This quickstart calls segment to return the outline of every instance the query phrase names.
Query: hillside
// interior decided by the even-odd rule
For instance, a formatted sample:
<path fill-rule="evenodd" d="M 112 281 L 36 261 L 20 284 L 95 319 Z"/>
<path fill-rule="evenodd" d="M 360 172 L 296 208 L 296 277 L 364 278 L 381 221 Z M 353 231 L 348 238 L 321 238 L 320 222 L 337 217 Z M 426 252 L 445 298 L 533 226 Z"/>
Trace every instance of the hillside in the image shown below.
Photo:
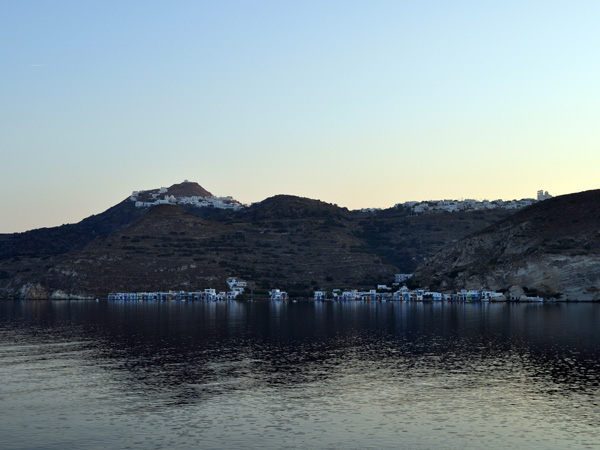
<path fill-rule="evenodd" d="M 382 263 L 354 234 L 346 222 L 331 219 L 339 212 L 337 208 L 323 204 L 313 205 L 314 201 L 291 198 L 283 201 L 274 200 L 278 208 L 268 202 L 251 210 L 246 217 L 249 221 L 238 220 L 227 223 L 203 219 L 188 213 L 180 206 L 160 205 L 153 208 L 145 215 L 121 231 L 96 240 L 85 247 L 62 256 L 44 271 L 39 283 L 49 292 L 57 290 L 83 294 L 105 295 L 110 290 L 196 289 L 210 286 L 224 289 L 226 277 L 234 275 L 255 281 L 255 287 L 266 289 L 278 285 L 292 291 L 307 291 L 328 283 L 348 286 L 362 283 L 370 285 L 382 279 L 391 280 L 397 268 Z"/>
<path fill-rule="evenodd" d="M 0 296 L 47 296 L 57 291 L 78 295 L 105 296 L 109 291 L 168 290 L 192 290 L 210 287 L 224 289 L 226 276 L 239 276 L 251 281 L 255 289 L 281 288 L 304 295 L 316 288 L 372 287 L 378 283 L 391 283 L 395 273 L 411 272 L 421 261 L 446 245 L 507 216 L 509 212 L 502 210 L 447 213 L 441 212 L 412 216 L 408 210 L 401 208 L 369 212 L 352 211 L 315 200 L 279 194 L 246 208 L 236 210 L 168 204 L 139 208 L 132 199 L 127 199 L 103 213 L 86 219 L 78 224 L 5 236 L 0 241 Z M 178 191 L 184 198 L 206 191 L 194 182 L 168 187 L 168 196 Z M 159 191 L 140 192 L 137 197 Z"/>
<path fill-rule="evenodd" d="M 65 253 L 71 250 L 82 247 L 97 237 L 107 235 L 127 225 L 147 212 L 134 206 L 132 202 L 124 200 L 101 214 L 91 216 L 76 224 L 68 224 L 56 227 L 36 229 L 21 233 L 7 234 L 0 234 L 0 259 L 49 256 Z"/>
<path fill-rule="evenodd" d="M 600 189 L 552 198 L 533 205 L 518 212 L 511 216 L 444 249 L 419 267 L 415 273 L 416 282 L 438 290 L 453 290 L 485 287 L 512 293 L 516 295 L 524 294 L 583 300 L 600 300 Z"/>

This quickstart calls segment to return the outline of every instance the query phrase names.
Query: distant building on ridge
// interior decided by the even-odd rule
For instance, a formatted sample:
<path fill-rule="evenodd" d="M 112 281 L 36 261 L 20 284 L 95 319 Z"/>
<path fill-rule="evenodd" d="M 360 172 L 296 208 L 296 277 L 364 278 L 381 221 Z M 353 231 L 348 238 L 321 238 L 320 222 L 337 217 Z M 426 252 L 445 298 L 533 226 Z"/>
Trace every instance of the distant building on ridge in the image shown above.
<path fill-rule="evenodd" d="M 552 198 L 552 195 L 549 194 L 548 191 L 538 190 L 537 193 L 537 200 L 540 201 L 541 201 Z"/>

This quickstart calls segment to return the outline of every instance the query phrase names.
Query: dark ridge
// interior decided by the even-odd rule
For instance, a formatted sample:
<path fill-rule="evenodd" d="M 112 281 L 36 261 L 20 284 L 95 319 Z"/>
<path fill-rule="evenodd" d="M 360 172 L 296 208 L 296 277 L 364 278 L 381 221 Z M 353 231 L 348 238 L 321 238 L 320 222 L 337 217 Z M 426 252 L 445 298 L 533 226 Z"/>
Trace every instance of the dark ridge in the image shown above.
<path fill-rule="evenodd" d="M 514 227 L 526 223 L 533 228 L 538 235 L 543 237 L 552 238 L 561 234 L 589 232 L 597 229 L 600 216 L 600 190 L 592 190 L 559 196 L 532 205 L 516 212 L 505 219 L 476 234 L 481 235 L 497 232 L 508 227 Z"/>
<path fill-rule="evenodd" d="M 277 195 L 268 198 L 259 203 L 253 205 L 246 211 L 246 215 L 254 219 L 274 218 L 287 219 L 293 219 L 309 217 L 334 218 L 340 218 L 348 214 L 348 210 L 344 208 L 340 208 L 334 205 L 320 201 L 291 195 Z"/>
<path fill-rule="evenodd" d="M 50 256 L 64 253 L 84 246 L 99 236 L 105 236 L 122 228 L 138 218 L 146 214 L 147 210 L 138 208 L 129 200 L 125 200 L 100 214 L 93 215 L 76 224 L 68 224 L 57 227 L 43 228 L 7 235 L 3 235 L 0 239 L 0 260 L 17 256 Z"/>

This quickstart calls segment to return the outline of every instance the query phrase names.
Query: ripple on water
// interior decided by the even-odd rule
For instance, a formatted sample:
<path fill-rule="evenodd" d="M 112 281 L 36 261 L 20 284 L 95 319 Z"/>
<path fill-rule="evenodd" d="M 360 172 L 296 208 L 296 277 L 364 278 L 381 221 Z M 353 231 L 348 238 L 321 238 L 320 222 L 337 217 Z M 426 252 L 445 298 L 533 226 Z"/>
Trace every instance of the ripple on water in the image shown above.
<path fill-rule="evenodd" d="M 560 309 L 506 305 L 444 305 L 293 303 L 143 304 L 13 302 L 0 304 L 0 351 L 1 399 L 0 448 L 103 448 L 107 447 L 140 448 L 236 448 L 396 448 L 435 449 L 598 448 L 599 432 L 600 338 L 595 331 L 600 323 L 600 305 L 564 305 Z"/>

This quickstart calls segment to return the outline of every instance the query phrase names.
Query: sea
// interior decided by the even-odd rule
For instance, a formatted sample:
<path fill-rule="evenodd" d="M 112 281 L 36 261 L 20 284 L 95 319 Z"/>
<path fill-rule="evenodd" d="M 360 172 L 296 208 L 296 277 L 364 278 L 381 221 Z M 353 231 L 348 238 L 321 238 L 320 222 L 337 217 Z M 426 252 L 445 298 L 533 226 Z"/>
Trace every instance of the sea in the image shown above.
<path fill-rule="evenodd" d="M 187 302 L 183 301 L 20 301 L 0 300 L 0 449 L 13 449 L 415 449 L 600 449 L 600 303 L 413 303 L 391 302 L 266 301 Z"/>

